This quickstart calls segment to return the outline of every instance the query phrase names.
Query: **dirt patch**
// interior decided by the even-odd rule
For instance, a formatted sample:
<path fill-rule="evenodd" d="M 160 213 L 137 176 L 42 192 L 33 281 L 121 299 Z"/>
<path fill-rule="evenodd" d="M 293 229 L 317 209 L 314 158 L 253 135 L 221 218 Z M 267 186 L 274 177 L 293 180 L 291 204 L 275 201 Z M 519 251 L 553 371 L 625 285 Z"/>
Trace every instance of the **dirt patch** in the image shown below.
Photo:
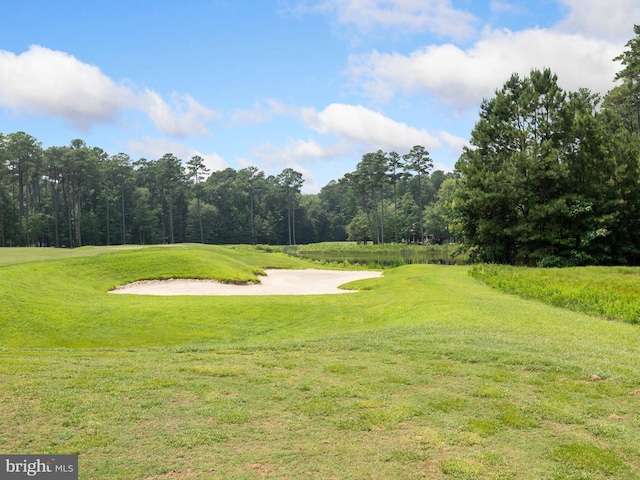
<path fill-rule="evenodd" d="M 256 284 L 236 285 L 222 283 L 210 280 L 177 279 L 146 281 L 141 281 L 118 287 L 108 293 L 124 294 L 174 296 L 179 295 L 223 296 L 240 295 L 303 295 L 348 293 L 355 291 L 337 288 L 341 285 L 357 280 L 380 277 L 383 273 L 372 271 L 342 271 L 307 269 L 303 270 L 284 270 L 270 269 L 265 271 L 266 275 L 259 277 L 260 283 Z"/>

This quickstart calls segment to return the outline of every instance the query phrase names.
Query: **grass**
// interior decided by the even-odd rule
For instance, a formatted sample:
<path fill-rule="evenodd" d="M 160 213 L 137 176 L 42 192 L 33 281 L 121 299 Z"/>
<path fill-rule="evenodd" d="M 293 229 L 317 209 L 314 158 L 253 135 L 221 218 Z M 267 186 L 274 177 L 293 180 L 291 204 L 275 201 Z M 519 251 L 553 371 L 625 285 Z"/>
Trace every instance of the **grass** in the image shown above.
<path fill-rule="evenodd" d="M 372 244 L 358 244 L 355 242 L 323 242 L 304 245 L 299 245 L 294 248 L 285 246 L 285 250 L 293 250 L 299 253 L 330 253 L 355 254 L 370 253 L 391 254 L 408 253 L 412 252 L 418 254 L 422 253 L 424 254 L 429 253 L 440 256 L 447 257 L 453 248 L 448 245 L 425 245 L 398 243 Z"/>
<path fill-rule="evenodd" d="M 357 282 L 364 290 L 354 294 L 299 297 L 142 297 L 109 295 L 105 292 L 117 284 L 137 279 L 191 276 L 250 282 L 266 267 L 301 268 L 310 265 L 302 260 L 250 248 L 184 246 L 120 251 L 101 250 L 88 257 L 17 263 L 0 267 L 0 296 L 10 299 L 0 310 L 0 438 L 4 453 L 79 453 L 82 479 L 332 478 L 527 479 L 634 479 L 640 476 L 640 416 L 637 407 L 640 390 L 640 334 L 636 325 L 613 322 L 501 293 L 468 276 L 466 267 L 412 265 L 386 270 L 383 278 Z"/>
<path fill-rule="evenodd" d="M 396 244 L 389 243 L 383 244 L 358 244 L 354 242 L 323 242 L 314 244 L 282 247 L 282 252 L 323 263 L 325 265 L 333 265 L 337 264 L 346 267 L 352 266 L 372 268 L 381 268 L 396 267 L 407 264 L 463 264 L 467 262 L 468 255 L 457 254 L 457 245 L 424 245 L 400 243 Z"/>
<path fill-rule="evenodd" d="M 8 265 L 33 262 L 46 260 L 72 258 L 95 256 L 102 253 L 113 252 L 121 250 L 137 249 L 144 248 L 138 245 L 124 245 L 122 246 L 100 247 L 93 247 L 89 246 L 72 249 L 58 248 L 36 248 L 6 247 L 0 248 L 0 267 Z"/>
<path fill-rule="evenodd" d="M 474 265 L 471 271 L 472 276 L 502 291 L 541 301 L 556 306 L 599 316 L 614 320 L 620 320 L 632 323 L 640 323 L 640 269 L 631 267 L 589 267 L 557 268 L 531 268 L 500 265 L 483 265 Z"/>

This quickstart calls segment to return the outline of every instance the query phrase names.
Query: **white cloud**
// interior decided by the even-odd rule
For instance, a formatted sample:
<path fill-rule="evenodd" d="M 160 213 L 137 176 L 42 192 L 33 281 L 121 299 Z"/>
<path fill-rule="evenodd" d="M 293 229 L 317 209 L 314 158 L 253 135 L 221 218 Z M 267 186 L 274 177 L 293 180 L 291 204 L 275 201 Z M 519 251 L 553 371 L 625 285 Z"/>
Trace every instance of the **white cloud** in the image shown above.
<path fill-rule="evenodd" d="M 171 96 L 171 104 L 165 101 L 158 93 L 147 89 L 143 94 L 139 95 L 138 102 L 141 110 L 145 112 L 160 131 L 165 134 L 178 137 L 195 136 L 206 136 L 208 132 L 208 126 L 210 122 L 216 115 L 213 111 L 199 104 L 189 95 L 181 95 L 174 92 Z"/>
<path fill-rule="evenodd" d="M 428 31 L 444 37 L 460 39 L 467 38 L 475 32 L 474 24 L 478 21 L 472 14 L 454 7 L 451 0 L 309 0 L 297 2 L 293 10 L 298 14 L 311 13 L 322 13 L 334 15 L 339 24 L 354 25 L 359 32 L 370 33 L 378 28 L 398 30 L 404 32 L 421 32 Z"/>
<path fill-rule="evenodd" d="M 561 31 L 572 33 L 581 33 L 606 39 L 616 42 L 625 42 L 634 36 L 633 28 L 635 20 L 640 19 L 640 3 L 636 0 L 558 0 L 570 8 L 568 16 L 558 27 Z"/>
<path fill-rule="evenodd" d="M 278 116 L 289 114 L 292 114 L 296 110 L 278 101 L 272 99 L 268 99 L 263 102 L 258 102 L 250 109 L 239 109 L 232 113 L 231 118 L 232 124 L 237 125 L 258 124 L 267 122 Z"/>
<path fill-rule="evenodd" d="M 59 118 L 80 130 L 85 131 L 98 124 L 113 123 L 122 112 L 133 111 L 145 113 L 162 133 L 175 136 L 204 135 L 208 132 L 208 124 L 215 116 L 214 112 L 201 105 L 188 95 L 172 94 L 170 105 L 155 91 L 147 89 L 141 93 L 136 91 L 133 86 L 115 82 L 95 66 L 84 63 L 68 53 L 56 51 L 35 45 L 20 55 L 0 50 L 0 106 L 18 113 L 25 113 L 29 115 Z"/>
<path fill-rule="evenodd" d="M 468 140 L 454 135 L 446 131 L 439 131 L 437 134 L 444 144 L 448 147 L 450 151 L 457 153 L 457 155 L 460 155 L 464 146 L 468 146 L 469 144 Z"/>
<path fill-rule="evenodd" d="M 490 3 L 490 12 L 498 14 L 504 13 L 515 14 L 521 14 L 527 12 L 524 8 L 505 1 L 492 0 Z"/>
<path fill-rule="evenodd" d="M 305 110 L 301 116 L 303 121 L 311 128 L 321 133 L 335 135 L 343 141 L 360 145 L 371 151 L 381 149 L 387 151 L 399 151 L 409 150 L 416 145 L 424 145 L 428 150 L 441 148 L 439 140 L 425 130 L 415 128 L 403 123 L 391 119 L 378 112 L 369 109 L 360 105 L 353 105 L 333 103 L 320 112 L 310 109 Z"/>
<path fill-rule="evenodd" d="M 222 170 L 229 167 L 222 157 L 215 153 L 206 154 L 178 142 L 160 138 L 154 138 L 146 136 L 138 140 L 129 140 L 128 147 L 132 153 L 132 156 L 141 156 L 156 160 L 168 153 L 173 154 L 185 163 L 194 156 L 198 155 L 203 158 L 205 166 L 212 172 Z"/>
<path fill-rule="evenodd" d="M 326 145 L 314 139 L 307 140 L 288 138 L 283 146 L 276 146 L 269 142 L 252 151 L 253 155 L 269 165 L 288 166 L 312 163 L 319 160 L 336 158 L 349 153 L 351 149 L 350 146 L 344 143 L 337 143 Z"/>
<path fill-rule="evenodd" d="M 21 112 L 36 116 L 59 117 L 74 125 L 77 129 L 85 130 L 94 124 L 111 122 L 126 105 L 135 102 L 135 95 L 127 87 L 115 83 L 96 67 L 82 63 L 74 57 L 63 52 L 54 51 L 38 46 L 32 46 L 28 51 L 18 55 L 0 49 L 0 105 Z"/>
<path fill-rule="evenodd" d="M 613 86 L 613 79 L 619 66 L 611 60 L 621 52 L 621 45 L 605 40 L 590 38 L 580 34 L 569 34 L 541 29 L 532 29 L 519 32 L 504 30 L 486 30 L 479 41 L 466 50 L 452 44 L 434 45 L 415 51 L 409 55 L 373 52 L 369 54 L 350 57 L 350 71 L 353 79 L 370 97 L 388 102 L 395 94 L 413 95 L 431 93 L 440 100 L 464 108 L 477 104 L 483 98 L 491 96 L 514 72 L 524 76 L 528 75 L 532 68 L 550 68 L 558 75 L 560 84 L 569 91 L 584 87 L 603 94 Z"/>

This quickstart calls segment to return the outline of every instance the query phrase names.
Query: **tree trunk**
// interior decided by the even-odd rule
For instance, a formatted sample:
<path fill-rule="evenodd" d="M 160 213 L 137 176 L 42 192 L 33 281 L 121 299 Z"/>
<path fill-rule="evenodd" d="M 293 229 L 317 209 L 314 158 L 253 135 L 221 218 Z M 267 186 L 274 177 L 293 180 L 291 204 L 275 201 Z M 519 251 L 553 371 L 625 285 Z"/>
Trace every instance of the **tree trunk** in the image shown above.
<path fill-rule="evenodd" d="M 67 208 L 67 216 L 68 232 L 69 248 L 73 248 L 73 239 L 72 218 L 72 207 L 70 198 L 70 194 L 67 190 L 66 186 L 63 183 L 63 200 Z"/>
<path fill-rule="evenodd" d="M 24 246 L 26 245 L 25 239 L 26 235 L 25 234 L 23 225 L 24 211 L 25 210 L 24 203 L 24 193 L 23 174 L 20 168 L 18 176 L 19 210 L 20 245 Z"/>
<path fill-rule="evenodd" d="M 0 196 L 0 244 L 1 248 L 6 246 L 5 232 L 4 219 L 3 210 L 2 199 Z"/>
<path fill-rule="evenodd" d="M 380 190 L 381 204 L 381 241 L 383 245 L 385 243 L 384 234 L 384 197 L 382 188 L 382 186 Z"/>
<path fill-rule="evenodd" d="M 122 245 L 126 245 L 126 228 L 125 207 L 124 180 L 121 186 L 121 202 L 122 210 L 121 233 L 121 239 Z"/>
<path fill-rule="evenodd" d="M 53 211 L 54 221 L 55 243 L 55 247 L 58 248 L 60 247 L 59 230 L 59 207 L 58 194 L 57 189 L 55 184 L 52 185 L 53 195 Z"/>
<path fill-rule="evenodd" d="M 288 231 L 288 244 L 292 246 L 292 242 L 291 221 L 291 205 L 290 201 L 287 201 L 287 211 Z"/>
<path fill-rule="evenodd" d="M 30 246 L 31 242 L 30 236 L 29 219 L 29 209 L 27 204 L 30 202 L 26 201 L 24 215 L 25 221 L 25 230 L 26 246 Z M 29 196 L 27 193 L 27 198 L 28 200 Z"/>
<path fill-rule="evenodd" d="M 108 247 L 110 244 L 110 239 L 109 210 L 109 198 L 107 193 L 106 202 L 106 243 Z"/>
<path fill-rule="evenodd" d="M 397 186 L 395 182 L 394 183 L 394 235 L 395 243 L 398 243 L 398 234 L 397 215 Z"/>
<path fill-rule="evenodd" d="M 373 232 L 371 222 L 369 209 L 366 208 L 366 195 L 363 191 L 363 193 L 361 197 L 362 208 L 364 213 L 365 213 L 367 220 L 367 224 L 369 232 L 371 235 Z M 372 236 L 372 241 L 373 239 L 373 234 Z M 366 241 L 365 239 L 365 243 L 366 245 Z"/>
<path fill-rule="evenodd" d="M 169 225 L 170 239 L 170 243 L 173 244 L 175 239 L 174 234 L 174 228 L 173 209 L 173 205 L 171 191 L 169 188 L 168 194 L 169 200 L 168 204 L 169 214 Z"/>
<path fill-rule="evenodd" d="M 418 172 L 418 187 L 419 211 L 420 233 L 420 244 L 423 244 L 424 240 L 424 235 L 423 212 L 423 204 L 421 184 L 421 176 Z"/>
<path fill-rule="evenodd" d="M 197 201 L 197 207 L 199 226 L 201 243 L 204 244 L 204 240 L 203 229 L 201 211 L 200 200 L 198 196 Z"/>
<path fill-rule="evenodd" d="M 373 206 L 375 234 L 375 244 L 380 244 L 380 231 L 378 221 L 377 199 L 375 193 L 375 189 L 376 188 L 372 187 L 371 197 Z"/>
<path fill-rule="evenodd" d="M 77 245 L 78 247 L 82 246 L 81 225 L 81 194 L 82 193 L 78 192 L 77 199 L 77 210 L 76 233 Z"/>
<path fill-rule="evenodd" d="M 256 244 L 255 230 L 254 219 L 254 201 L 253 192 L 251 192 L 250 195 L 250 219 L 251 235 L 252 245 Z"/>
<path fill-rule="evenodd" d="M 296 245 L 296 240 L 295 221 L 295 211 L 296 207 L 295 202 L 295 193 L 292 199 L 292 227 L 293 237 L 292 235 L 293 241 L 293 245 Z"/>

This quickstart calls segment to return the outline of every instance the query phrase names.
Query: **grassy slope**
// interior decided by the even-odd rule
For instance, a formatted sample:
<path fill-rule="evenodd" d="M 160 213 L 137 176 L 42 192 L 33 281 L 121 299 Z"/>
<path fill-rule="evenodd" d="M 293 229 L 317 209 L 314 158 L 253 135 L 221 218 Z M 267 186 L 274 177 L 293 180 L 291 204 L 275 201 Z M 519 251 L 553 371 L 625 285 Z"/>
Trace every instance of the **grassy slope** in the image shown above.
<path fill-rule="evenodd" d="M 8 265 L 48 260 L 95 256 L 104 253 L 114 252 L 121 250 L 140 249 L 144 247 L 137 245 L 126 245 L 122 246 L 100 247 L 87 246 L 74 249 L 54 248 L 36 248 L 8 247 L 0 248 L 0 267 Z"/>
<path fill-rule="evenodd" d="M 358 282 L 365 290 L 353 295 L 294 297 L 153 297 L 109 296 L 105 292 L 117 284 L 140 278 L 186 276 L 249 280 L 264 267 L 303 267 L 305 262 L 246 249 L 180 247 L 121 252 L 87 258 L 0 267 L 0 291 L 5 302 L 0 313 L 0 383 L 0 443 L 11 453 L 80 452 L 82 478 L 451 478 L 638 478 L 640 418 L 637 408 L 640 380 L 637 326 L 605 321 L 499 293 L 468 277 L 464 268 L 411 265 L 386 271 L 384 278 Z"/>

